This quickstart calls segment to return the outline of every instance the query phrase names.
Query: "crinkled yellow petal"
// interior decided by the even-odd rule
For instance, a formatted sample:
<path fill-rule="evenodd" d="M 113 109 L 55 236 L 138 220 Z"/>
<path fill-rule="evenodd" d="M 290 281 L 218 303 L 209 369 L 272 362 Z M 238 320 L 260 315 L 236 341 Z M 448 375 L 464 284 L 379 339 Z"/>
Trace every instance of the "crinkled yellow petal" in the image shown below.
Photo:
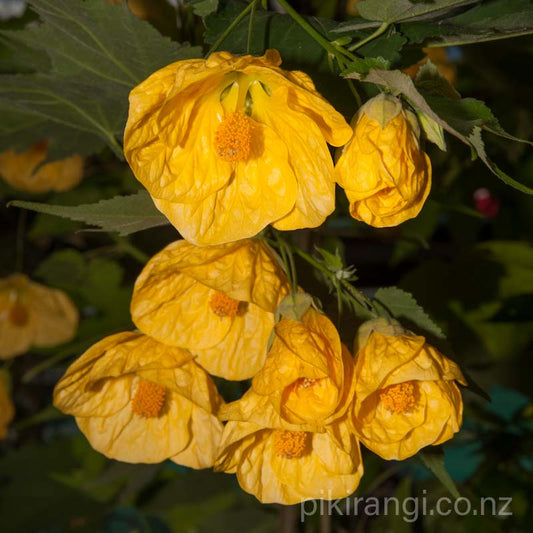
<path fill-rule="evenodd" d="M 335 180 L 343 187 L 350 202 L 350 212 L 353 217 L 376 227 L 394 226 L 417 215 L 421 209 L 429 193 L 431 185 L 431 163 L 428 157 L 421 149 L 409 123 L 402 112 L 388 122 L 384 128 L 363 111 L 356 123 L 352 139 L 344 148 L 335 168 Z"/>
<path fill-rule="evenodd" d="M 322 135 L 328 143 L 334 146 L 342 146 L 349 141 L 353 133 L 352 129 L 347 123 L 342 115 L 324 98 L 317 91 L 311 78 L 306 74 L 300 71 L 287 71 L 278 68 L 274 69 L 248 67 L 245 72 L 258 78 L 274 96 L 279 89 L 284 88 L 288 91 L 287 106 L 293 111 L 309 118 L 320 128 Z"/>
<path fill-rule="evenodd" d="M 212 348 L 203 349 L 189 348 L 197 356 L 196 361 L 211 374 L 230 380 L 241 380 L 253 377 L 262 367 L 267 355 L 267 347 L 271 332 L 274 326 L 274 315 L 251 303 L 247 303 L 244 308 L 243 313 L 231 319 L 231 326 L 225 337 Z"/>
<path fill-rule="evenodd" d="M 167 277 L 162 276 L 153 283 L 148 283 L 142 286 L 140 290 L 135 292 L 132 302 L 132 318 L 137 327 L 146 334 L 165 344 L 192 349 L 203 349 L 215 346 L 224 339 L 231 327 L 233 319 L 229 317 L 219 317 L 212 310 L 209 303 L 216 291 L 177 271 Z"/>
<path fill-rule="evenodd" d="M 15 411 L 13 403 L 7 389 L 7 386 L 2 376 L 0 374 L 0 441 L 6 437 L 8 431 L 8 427 L 14 416 Z"/>
<path fill-rule="evenodd" d="M 69 341 L 76 335 L 79 318 L 78 310 L 70 299 L 63 291 L 47 287 L 37 283 L 32 282 L 28 291 L 28 296 L 31 300 L 30 311 L 31 315 L 31 319 L 35 324 L 33 344 L 44 347 L 57 345 Z"/>
<path fill-rule="evenodd" d="M 93 448 L 110 458 L 132 463 L 157 463 L 175 455 L 185 448 L 192 437 L 190 423 L 193 407 L 190 401 L 171 391 L 167 396 L 164 409 L 161 415 L 157 417 L 146 418 L 138 415 L 131 409 L 131 402 L 115 413 L 108 416 L 100 416 L 76 417 L 76 421 L 79 427 L 91 444 Z M 135 386 L 135 379 L 130 376 L 113 380 L 113 387 L 125 389 L 131 394 Z"/>
<path fill-rule="evenodd" d="M 335 187 L 333 177 L 333 162 L 323 134 L 315 122 L 305 114 L 294 111 L 287 105 L 290 96 L 288 87 L 280 86 L 271 95 L 267 95 L 261 84 L 257 82 L 251 85 L 250 92 L 254 104 L 252 116 L 257 120 L 270 126 L 290 149 L 289 160 L 298 184 L 298 193 L 294 207 L 290 212 L 274 224 L 277 229 L 286 230 L 319 226 L 334 209 Z"/>
<path fill-rule="evenodd" d="M 392 336 L 373 331 L 362 349 L 360 349 L 356 357 L 355 369 L 357 401 L 361 402 L 375 391 L 397 383 L 413 380 L 423 381 L 446 380 L 456 380 L 463 384 L 466 382 L 459 368 L 455 363 L 444 356 L 433 347 L 427 344 L 424 337 L 412 335 L 402 335 Z"/>
<path fill-rule="evenodd" d="M 255 392 L 268 396 L 277 412 L 288 422 L 296 424 L 323 424 L 341 413 L 337 411 L 344 389 L 345 373 L 341 345 L 337 331 L 327 317 L 311 309 L 302 318 L 300 322 L 285 317 L 275 326 L 275 337 L 264 366 L 253 379 L 252 385 Z"/>
<path fill-rule="evenodd" d="M 105 417 L 122 410 L 130 400 L 131 394 L 127 387 L 115 387 L 113 380 L 144 371 L 162 369 L 173 369 L 183 365 L 192 359 L 193 355 L 180 349 L 166 346 L 142 334 L 131 332 L 124 332 L 107 337 L 94 345 L 72 364 L 56 386 L 54 392 L 54 405 L 63 412 L 81 417 Z"/>
<path fill-rule="evenodd" d="M 200 201 L 193 203 L 180 203 L 164 199 L 154 198 L 154 202 L 157 208 L 162 211 L 183 236 L 189 241 L 202 246 L 234 241 L 254 236 L 270 223 L 286 215 L 294 206 L 298 191 L 297 183 L 292 169 L 289 163 L 287 147 L 275 132 L 265 125 L 257 123 L 255 126 L 256 144 L 252 144 L 252 155 L 247 161 L 236 161 L 230 181 L 225 186 Z"/>
<path fill-rule="evenodd" d="M 177 272 L 188 276 L 216 291 L 220 291 L 236 300 L 252 303 L 273 314 L 279 302 L 288 292 L 287 279 L 277 259 L 272 251 L 264 242 L 257 240 L 244 240 L 227 244 L 208 247 L 199 247 L 181 239 L 172 243 L 160 252 L 151 258 L 136 281 L 132 302 L 132 313 L 135 317 L 137 306 L 144 305 L 142 294 L 144 290 L 161 291 L 152 293 L 147 298 L 154 297 L 159 305 L 161 296 L 155 296 L 167 291 L 169 299 L 175 299 L 173 278 Z"/>
<path fill-rule="evenodd" d="M 391 459 L 402 460 L 415 454 L 422 448 L 429 445 L 436 445 L 450 439 L 460 428 L 462 421 L 462 413 L 463 407 L 461 395 L 456 384 L 450 381 L 423 381 L 418 383 L 419 396 L 418 405 L 412 412 L 400 413 L 391 413 L 377 401 L 375 396 L 368 398 L 355 418 L 356 429 L 364 445 L 385 459 Z"/>
<path fill-rule="evenodd" d="M 267 430 L 248 422 L 229 422 L 224 430 L 220 454 L 215 465 L 216 470 L 236 473 L 239 483 L 244 490 L 254 495 L 263 503 L 295 504 L 310 498 L 334 499 L 347 496 L 355 490 L 361 477 L 363 470 L 357 441 L 351 436 L 351 446 L 347 449 L 339 448 L 336 439 L 331 439 L 327 433 L 309 434 L 311 445 L 309 450 L 300 457 L 290 459 L 277 455 L 275 448 L 274 434 L 275 430 Z"/>

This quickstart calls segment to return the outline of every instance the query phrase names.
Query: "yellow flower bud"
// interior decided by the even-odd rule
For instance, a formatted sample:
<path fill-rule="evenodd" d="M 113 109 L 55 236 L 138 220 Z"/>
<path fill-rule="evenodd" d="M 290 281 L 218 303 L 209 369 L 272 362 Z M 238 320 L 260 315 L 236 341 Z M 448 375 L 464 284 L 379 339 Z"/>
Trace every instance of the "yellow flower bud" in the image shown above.
<path fill-rule="evenodd" d="M 395 226 L 418 215 L 429 193 L 431 185 L 431 164 L 428 156 L 420 149 L 418 125 L 414 114 L 404 109 L 398 99 L 390 95 L 381 94 L 369 101 L 362 107 L 354 118 L 354 133 L 352 139 L 343 149 L 335 167 L 335 180 L 343 187 L 350 202 L 350 212 L 353 217 L 375 227 L 386 227 Z"/>
<path fill-rule="evenodd" d="M 82 180 L 84 162 L 83 158 L 77 155 L 72 156 L 63 160 L 46 163 L 41 166 L 37 166 L 44 161 L 47 155 L 47 143 L 44 141 L 35 145 L 28 150 L 19 154 L 12 151 L 0 152 L 0 176 L 13 187 L 28 192 L 37 193 L 49 191 L 64 191 L 74 187 Z"/>
<path fill-rule="evenodd" d="M 400 331 L 397 324 L 388 325 L 384 322 L 373 321 L 356 343 L 359 347 L 355 360 L 355 398 L 353 413 L 354 428 L 362 443 L 368 448 L 384 458 L 401 460 L 413 455 L 425 446 L 441 444 L 449 439 L 461 428 L 463 405 L 461 394 L 455 382 L 467 384 L 458 366 L 426 342 L 424 337 L 415 335 L 406 330 Z"/>

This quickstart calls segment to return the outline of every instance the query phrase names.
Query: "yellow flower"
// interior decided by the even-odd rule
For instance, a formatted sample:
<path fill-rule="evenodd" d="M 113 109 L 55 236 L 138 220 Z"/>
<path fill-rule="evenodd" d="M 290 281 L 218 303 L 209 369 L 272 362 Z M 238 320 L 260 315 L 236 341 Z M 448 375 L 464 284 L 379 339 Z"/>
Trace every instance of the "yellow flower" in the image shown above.
<path fill-rule="evenodd" d="M 346 497 L 355 491 L 364 472 L 358 441 L 345 417 L 337 420 L 319 432 L 310 431 L 301 426 L 287 424 L 276 413 L 266 397 L 258 395 L 251 389 L 238 401 L 221 408 L 221 418 L 230 420 L 225 426 L 219 455 L 215 464 L 215 470 L 236 474 L 241 487 L 263 503 L 295 504 L 311 498 L 317 498 L 329 500 Z M 269 420 L 268 424 L 258 423 L 256 416 L 259 411 L 263 412 L 264 418 Z"/>
<path fill-rule="evenodd" d="M 395 226 L 418 215 L 429 193 L 431 185 L 431 164 L 428 156 L 419 147 L 419 126 L 414 114 L 404 109 L 398 99 L 390 95 L 382 94 L 368 101 L 354 117 L 354 134 L 351 140 L 343 149 L 335 168 L 335 177 L 340 186 L 344 188 L 350 203 L 350 212 L 352 217 L 375 227 L 384 227 Z"/>
<path fill-rule="evenodd" d="M 283 231 L 320 225 L 334 209 L 333 164 L 326 142 L 339 147 L 350 139 L 351 129 L 340 114 L 317 92 L 310 78 L 304 72 L 280 70 L 281 59 L 277 51 L 269 49 L 263 57 L 234 56 L 227 52 L 214 53 L 207 60 L 195 59 L 176 62 L 154 73 L 130 93 L 130 107 L 124 142 L 125 156 L 136 176 L 148 190 L 157 206 L 187 240 L 200 245 L 217 244 L 254 236 L 269 224 Z"/>
<path fill-rule="evenodd" d="M 455 85 L 456 81 L 456 69 L 453 63 L 448 58 L 445 48 L 441 47 L 430 47 L 421 49 L 426 55 L 426 57 L 402 71 L 415 79 L 421 67 L 429 60 L 437 67 L 438 72 L 444 76 L 451 85 Z"/>
<path fill-rule="evenodd" d="M 0 279 L 0 359 L 7 359 L 25 353 L 31 346 L 42 347 L 51 347 L 71 340 L 76 334 L 78 322 L 78 311 L 70 299 L 63 291 L 47 287 L 31 281 L 24 274 L 15 274 L 7 278 Z"/>
<path fill-rule="evenodd" d="M 363 338 L 356 339 L 354 425 L 361 442 L 368 448 L 384 458 L 402 460 L 415 454 L 422 448 L 429 445 L 437 445 L 450 439 L 461 428 L 463 405 L 461 394 L 455 382 L 467 384 L 458 366 L 426 342 L 424 337 L 415 335 L 396 325 L 388 326 L 381 320 L 368 322 L 363 329 Z"/>
<path fill-rule="evenodd" d="M 14 416 L 14 406 L 8 390 L 7 378 L 1 370 L 0 373 L 0 440 L 3 440 L 6 436 L 8 431 L 8 427 Z"/>
<path fill-rule="evenodd" d="M 131 306 L 132 319 L 140 330 L 163 343 L 188 349 L 197 356 L 197 362 L 212 374 L 228 379 L 239 380 L 251 377 L 261 368 L 265 360 L 269 336 L 274 325 L 274 312 L 279 302 L 288 291 L 287 279 L 271 249 L 261 241 L 249 240 L 209 247 L 198 247 L 182 239 L 170 244 L 149 261 L 135 283 Z"/>
<path fill-rule="evenodd" d="M 27 192 L 64 191 L 74 187 L 82 180 L 84 162 L 83 158 L 77 155 L 58 161 L 47 163 L 39 166 L 47 157 L 47 142 L 44 141 L 35 145 L 28 150 L 19 154 L 12 151 L 0 152 L 0 176 L 13 187 Z"/>
<path fill-rule="evenodd" d="M 54 393 L 54 405 L 63 412 L 74 415 L 79 427 L 94 448 L 108 457 L 131 463 L 157 463 L 169 458 L 174 462 L 194 468 L 212 467 L 223 426 L 215 415 L 222 401 L 213 382 L 204 370 L 194 363 L 192 355 L 178 348 L 169 347 L 139 333 L 125 332 L 107 337 L 93 346 L 71 365 L 56 387 Z"/>
<path fill-rule="evenodd" d="M 300 322 L 284 317 L 275 327 L 275 336 L 264 366 L 253 379 L 252 386 L 256 393 L 268 397 L 275 411 L 284 420 L 290 423 L 311 425 L 320 428 L 343 415 L 352 399 L 353 391 L 351 386 L 353 369 L 352 357 L 346 347 L 342 345 L 336 328 L 326 316 L 310 308 Z"/>

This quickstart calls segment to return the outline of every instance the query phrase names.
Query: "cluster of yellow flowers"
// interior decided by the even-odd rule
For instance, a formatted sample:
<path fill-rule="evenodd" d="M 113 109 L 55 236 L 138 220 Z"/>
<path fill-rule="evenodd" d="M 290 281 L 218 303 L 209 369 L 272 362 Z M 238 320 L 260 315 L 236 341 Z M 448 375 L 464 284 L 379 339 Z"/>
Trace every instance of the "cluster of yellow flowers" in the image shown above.
<path fill-rule="evenodd" d="M 288 281 L 273 251 L 262 240 L 247 240 L 201 248 L 181 239 L 169 245 L 149 261 L 135 283 L 131 306 L 132 319 L 141 332 L 123 332 L 101 340 L 72 364 L 55 388 L 54 405 L 74 417 L 93 447 L 107 456 L 124 461 L 152 463 L 167 459 L 194 468 L 213 467 L 221 472 L 236 473 L 242 487 L 263 502 L 296 503 L 309 498 L 329 499 L 347 496 L 355 490 L 363 473 L 359 442 L 386 459 L 405 459 L 424 446 L 446 441 L 460 428 L 463 402 L 455 381 L 466 383 L 458 367 L 419 337 L 382 318 L 368 322 L 359 330 L 353 354 L 341 342 L 336 328 L 325 315 L 311 307 L 299 321 L 285 317 L 275 323 L 275 310 L 289 290 Z M 251 388 L 241 399 L 225 405 L 208 373 L 231 380 L 253 378 Z"/>
<path fill-rule="evenodd" d="M 153 463 L 168 459 L 186 466 L 236 473 L 241 486 L 261 501 L 292 504 L 311 498 L 331 499 L 347 496 L 356 489 L 363 474 L 360 443 L 387 459 L 405 459 L 423 447 L 448 441 L 461 425 L 463 403 L 456 382 L 466 384 L 458 366 L 394 320 L 374 319 L 359 328 L 353 351 L 344 346 L 333 323 L 312 306 L 298 319 L 277 316 L 278 305 L 292 290 L 275 252 L 261 239 L 250 239 L 268 225 L 284 230 L 319 226 L 333 210 L 335 181 L 347 190 L 352 216 L 376 226 L 394 225 L 418 213 L 430 189 L 431 169 L 428 157 L 420 150 L 417 120 L 395 96 L 381 95 L 364 104 L 351 127 L 316 90 L 308 75 L 281 70 L 279 53 L 271 49 L 262 57 L 214 53 L 206 60 L 183 60 L 156 72 L 132 91 L 124 150 L 129 163 L 158 206 L 187 240 L 176 241 L 151 258 L 135 282 L 131 306 L 132 319 L 139 331 L 118 333 L 97 343 L 71 365 L 54 390 L 54 405 L 73 416 L 93 447 L 109 457 L 125 461 Z M 238 400 L 226 405 L 208 373 L 230 380 L 252 379 L 250 389 Z M 327 144 L 343 148 L 335 167 Z"/>
<path fill-rule="evenodd" d="M 125 155 L 136 176 L 148 190 L 156 205 L 187 240 L 199 245 L 212 245 L 254 236 L 269 224 L 282 231 L 320 226 L 335 207 L 335 181 L 345 188 L 353 217 L 377 227 L 394 226 L 418 214 L 429 192 L 431 181 L 431 165 L 428 157 L 420 148 L 418 119 L 393 95 L 383 94 L 367 102 L 354 117 L 353 127 L 317 92 L 311 79 L 302 72 L 281 70 L 279 52 L 269 49 L 263 57 L 244 56 L 236 57 L 226 52 L 214 53 L 207 60 L 195 59 L 176 62 L 154 73 L 130 93 L 130 109 L 124 140 Z M 335 167 L 327 144 L 344 147 Z"/>

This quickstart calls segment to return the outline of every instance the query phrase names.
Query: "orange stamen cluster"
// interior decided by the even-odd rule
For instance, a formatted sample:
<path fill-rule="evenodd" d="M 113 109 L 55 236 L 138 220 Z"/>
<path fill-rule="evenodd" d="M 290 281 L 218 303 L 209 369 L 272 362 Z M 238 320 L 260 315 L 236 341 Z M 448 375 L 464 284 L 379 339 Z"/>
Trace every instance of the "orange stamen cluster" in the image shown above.
<path fill-rule="evenodd" d="M 288 459 L 299 458 L 306 452 L 310 443 L 310 433 L 302 431 L 276 430 L 274 433 L 274 448 L 277 455 Z"/>
<path fill-rule="evenodd" d="M 209 304 L 212 310 L 217 316 L 224 317 L 234 317 L 238 314 L 240 302 L 228 296 L 220 291 L 216 291 L 209 301 Z"/>
<path fill-rule="evenodd" d="M 167 390 L 165 386 L 146 380 L 140 379 L 137 386 L 137 389 L 132 401 L 132 410 L 139 416 L 147 418 L 154 418 L 159 416 L 163 407 L 167 394 Z"/>
<path fill-rule="evenodd" d="M 416 405 L 415 386 L 412 382 L 404 382 L 398 384 L 392 385 L 382 390 L 379 394 L 380 401 L 382 402 L 387 410 L 393 413 L 405 413 L 413 410 Z"/>
<path fill-rule="evenodd" d="M 234 162 L 248 159 L 251 147 L 252 131 L 252 121 L 248 116 L 241 112 L 233 112 L 225 115 L 215 134 L 214 144 L 217 155 L 222 159 L 229 162 Z"/>

